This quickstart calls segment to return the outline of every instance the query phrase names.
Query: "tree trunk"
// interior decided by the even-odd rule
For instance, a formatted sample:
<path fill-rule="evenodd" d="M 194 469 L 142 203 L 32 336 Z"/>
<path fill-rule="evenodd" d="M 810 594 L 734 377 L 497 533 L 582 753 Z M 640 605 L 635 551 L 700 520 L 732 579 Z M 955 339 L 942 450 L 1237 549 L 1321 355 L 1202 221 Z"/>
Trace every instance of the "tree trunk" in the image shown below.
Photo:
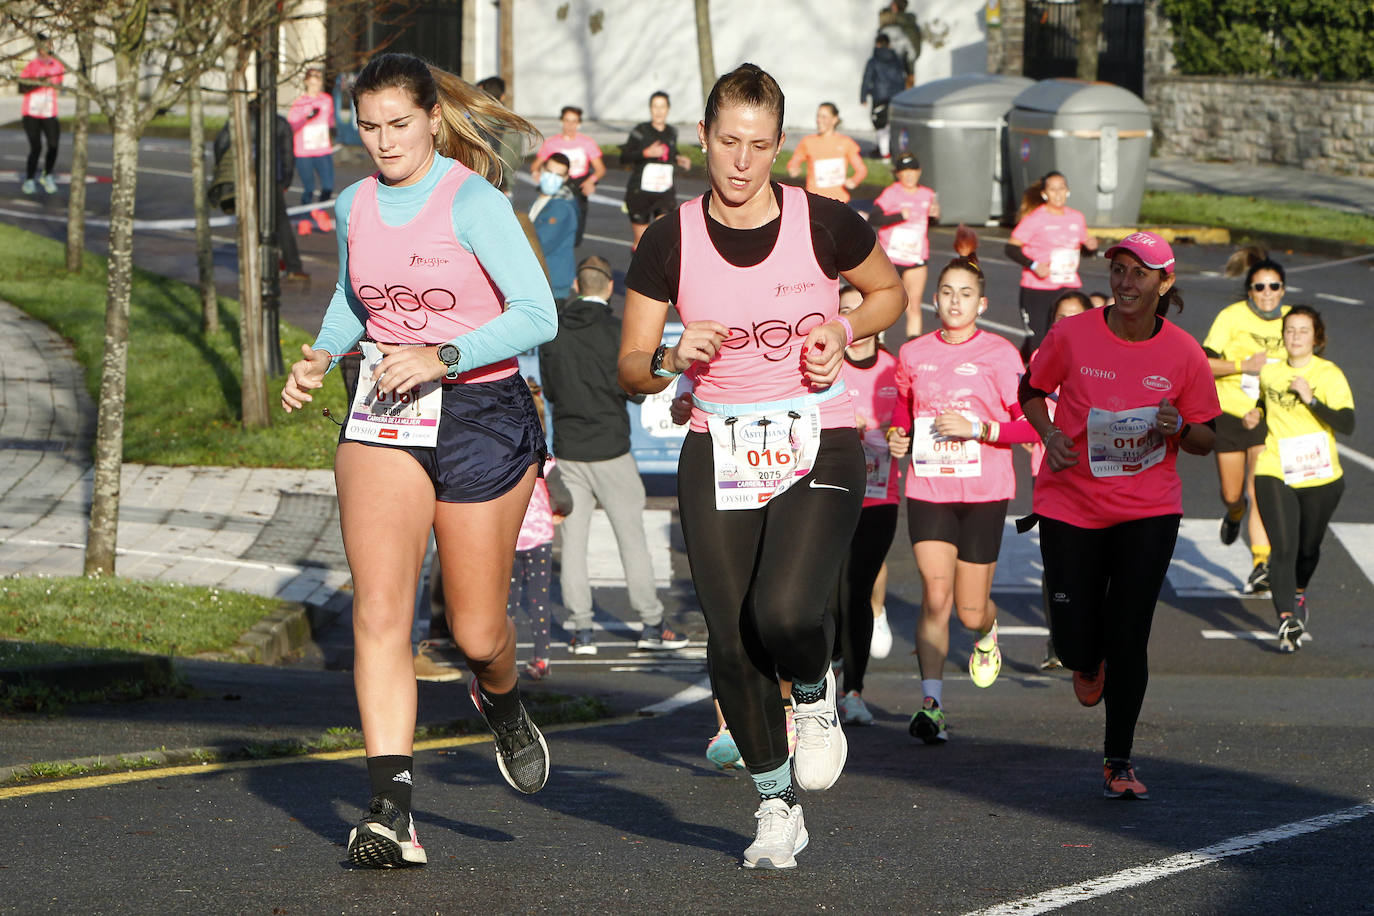
<path fill-rule="evenodd" d="M 138 163 L 137 60 L 127 53 L 117 53 L 115 59 L 118 90 L 114 123 L 106 319 L 94 462 L 93 494 L 84 570 L 87 575 L 113 575 L 115 571 L 128 356 L 129 316 L 133 259 L 133 227 Z"/>
<path fill-rule="evenodd" d="M 1077 77 L 1084 80 L 1095 81 L 1098 75 L 1099 44 L 1103 21 L 1103 0 L 1079 0 L 1077 12 L 1078 20 L 1078 32 Z"/>
<path fill-rule="evenodd" d="M 513 51 L 514 15 L 514 0 L 499 0 L 498 6 L 499 26 L 499 72 L 507 87 L 506 105 L 514 110 L 516 94 L 515 72 Z"/>
<path fill-rule="evenodd" d="M 232 55 L 230 73 L 231 119 L 235 161 L 235 208 L 236 212 L 240 310 L 241 398 L 241 422 L 247 428 L 262 427 L 269 424 L 259 261 L 257 254 L 257 210 L 259 206 L 254 151 L 250 133 L 246 75 L 249 55 L 241 48 Z M 274 270 L 277 265 L 261 265 Z"/>
<path fill-rule="evenodd" d="M 695 13 L 700 76 L 702 91 L 702 102 L 704 106 L 717 77 L 714 61 L 710 21 L 710 0 L 695 0 Z"/>
<path fill-rule="evenodd" d="M 213 244 L 209 222 L 208 202 L 206 198 L 204 109 L 201 89 L 198 81 L 193 80 L 188 88 L 190 131 L 192 191 L 198 271 L 202 309 L 202 329 L 207 335 L 220 332 L 220 321 L 214 275 Z"/>
<path fill-rule="evenodd" d="M 67 229 L 66 268 L 71 274 L 81 271 L 84 253 L 86 185 L 89 145 L 90 97 L 78 87 L 76 98 L 75 119 L 72 138 L 72 160 L 70 176 Z M 94 41 L 88 32 L 78 32 L 76 37 L 80 71 L 88 76 Z"/>

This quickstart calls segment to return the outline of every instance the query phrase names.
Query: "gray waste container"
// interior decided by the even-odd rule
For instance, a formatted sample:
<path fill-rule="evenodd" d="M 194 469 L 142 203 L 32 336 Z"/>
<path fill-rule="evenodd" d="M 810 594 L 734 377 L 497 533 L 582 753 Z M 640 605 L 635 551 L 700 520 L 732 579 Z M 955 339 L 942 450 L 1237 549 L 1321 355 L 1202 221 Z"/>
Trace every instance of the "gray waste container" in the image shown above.
<path fill-rule="evenodd" d="M 1015 97 L 1007 126 L 1012 182 L 1018 199 L 1028 186 L 1050 171 L 1062 172 L 1071 190 L 1070 206 L 1082 211 L 1089 226 L 1131 226 L 1136 222 L 1144 190 L 1152 137 L 1150 112 L 1142 100 L 1132 92 L 1114 85 L 1070 79 L 1055 79 L 1038 82 Z"/>
<path fill-rule="evenodd" d="M 1005 172 L 1003 135 L 1006 115 L 1014 98 L 1034 83 L 1024 77 L 987 74 L 968 74 L 924 83 L 896 95 L 890 103 L 891 150 L 894 158 L 900 150 L 909 149 L 922 163 L 922 184 L 933 188 L 939 196 L 941 224 L 969 223 L 980 225 L 1015 212 L 1010 183 Z"/>

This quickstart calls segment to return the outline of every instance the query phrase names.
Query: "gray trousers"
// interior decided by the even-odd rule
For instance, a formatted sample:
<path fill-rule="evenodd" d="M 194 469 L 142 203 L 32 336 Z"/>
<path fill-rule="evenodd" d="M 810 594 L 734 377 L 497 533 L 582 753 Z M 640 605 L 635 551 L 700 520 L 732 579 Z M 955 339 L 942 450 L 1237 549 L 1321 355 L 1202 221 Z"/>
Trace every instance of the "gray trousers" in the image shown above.
<path fill-rule="evenodd" d="M 646 500 L 644 487 L 632 454 L 627 453 L 614 459 L 595 462 L 581 462 L 558 459 L 558 469 L 574 500 L 571 513 L 560 526 L 562 545 L 560 578 L 563 604 L 571 614 L 565 629 L 579 630 L 592 628 L 592 595 L 589 582 L 587 553 L 590 525 L 598 501 L 605 511 L 612 527 L 625 573 L 630 604 L 647 627 L 662 624 L 663 606 L 657 595 L 643 522 Z"/>

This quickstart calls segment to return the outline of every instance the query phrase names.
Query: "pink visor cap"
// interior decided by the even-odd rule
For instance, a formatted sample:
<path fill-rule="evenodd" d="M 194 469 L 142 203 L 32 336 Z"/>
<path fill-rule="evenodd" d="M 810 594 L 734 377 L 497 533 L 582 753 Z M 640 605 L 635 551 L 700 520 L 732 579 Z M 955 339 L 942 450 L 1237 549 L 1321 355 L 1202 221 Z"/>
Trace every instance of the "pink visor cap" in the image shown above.
<path fill-rule="evenodd" d="M 1175 272 L 1175 259 L 1170 244 L 1157 234 L 1146 231 L 1138 231 L 1128 236 L 1105 251 L 1105 258 L 1110 259 L 1119 251 L 1125 251 L 1133 255 L 1149 268 L 1162 269 L 1171 274 Z"/>

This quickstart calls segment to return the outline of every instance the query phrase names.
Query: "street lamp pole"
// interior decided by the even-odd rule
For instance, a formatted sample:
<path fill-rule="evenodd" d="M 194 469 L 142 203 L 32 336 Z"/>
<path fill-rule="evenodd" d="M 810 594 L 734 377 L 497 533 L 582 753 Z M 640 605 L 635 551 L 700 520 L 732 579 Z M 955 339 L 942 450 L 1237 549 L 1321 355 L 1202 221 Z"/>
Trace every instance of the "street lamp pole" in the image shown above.
<path fill-rule="evenodd" d="M 272 377 L 285 372 L 280 343 L 280 252 L 276 241 L 279 191 L 277 171 L 278 153 L 276 140 L 278 54 L 278 26 L 275 18 L 265 29 L 258 56 L 257 77 L 259 105 L 258 110 L 258 225 L 261 290 L 267 373 Z"/>

